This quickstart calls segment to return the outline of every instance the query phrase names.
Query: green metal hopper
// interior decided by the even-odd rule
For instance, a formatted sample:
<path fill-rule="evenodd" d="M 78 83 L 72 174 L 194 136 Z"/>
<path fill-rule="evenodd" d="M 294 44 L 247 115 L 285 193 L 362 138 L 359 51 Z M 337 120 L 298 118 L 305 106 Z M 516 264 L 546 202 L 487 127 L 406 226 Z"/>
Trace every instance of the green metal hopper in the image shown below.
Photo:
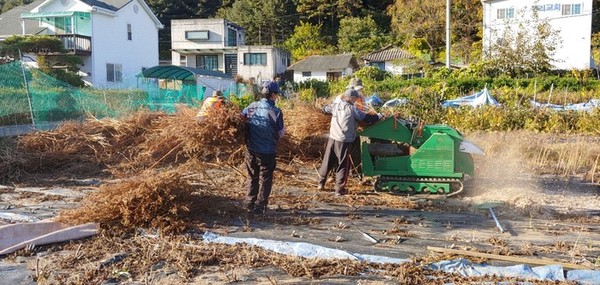
<path fill-rule="evenodd" d="M 427 193 L 444 194 L 448 196 L 456 194 L 463 190 L 463 181 L 466 175 L 474 176 L 474 166 L 472 154 L 483 154 L 483 151 L 473 144 L 465 140 L 457 130 L 445 125 L 425 125 L 395 117 L 390 117 L 358 133 L 361 137 L 361 154 L 363 174 L 367 176 L 373 176 L 377 178 L 374 187 L 377 192 L 410 193 Z"/>

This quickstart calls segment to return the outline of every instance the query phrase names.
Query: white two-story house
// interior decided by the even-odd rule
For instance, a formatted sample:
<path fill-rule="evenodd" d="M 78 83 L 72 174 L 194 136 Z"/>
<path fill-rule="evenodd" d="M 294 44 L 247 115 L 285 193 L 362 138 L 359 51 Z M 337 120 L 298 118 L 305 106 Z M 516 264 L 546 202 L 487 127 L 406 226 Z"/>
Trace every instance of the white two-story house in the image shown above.
<path fill-rule="evenodd" d="M 271 79 L 285 71 L 290 62 L 290 54 L 284 50 L 271 46 L 251 46 L 245 45 L 245 29 L 227 19 L 188 19 L 171 21 L 172 59 L 173 65 L 219 71 L 232 76 L 241 76 L 246 79 L 253 78 L 258 82 Z"/>
<path fill-rule="evenodd" d="M 482 0 L 483 8 L 483 46 L 484 50 L 501 37 L 508 24 L 514 30 L 518 29 L 519 24 L 530 23 L 529 28 L 533 28 L 531 24 L 534 8 L 540 20 L 547 20 L 553 30 L 558 32 L 558 38 L 560 42 L 556 47 L 556 51 L 553 57 L 553 64 L 555 69 L 587 69 L 594 66 L 591 54 L 591 34 L 592 8 L 592 0 Z"/>
<path fill-rule="evenodd" d="M 106 88 L 117 87 L 121 88 L 135 86 L 136 80 L 135 75 L 139 74 L 141 70 L 158 64 L 158 30 L 164 27 L 143 0 L 38 0 L 26 6 L 16 7 L 0 15 L 0 40 L 12 35 L 29 35 L 42 34 L 56 36 L 62 41 L 68 52 L 79 56 L 84 60 L 80 70 L 84 74 L 83 80 L 97 87 Z"/>

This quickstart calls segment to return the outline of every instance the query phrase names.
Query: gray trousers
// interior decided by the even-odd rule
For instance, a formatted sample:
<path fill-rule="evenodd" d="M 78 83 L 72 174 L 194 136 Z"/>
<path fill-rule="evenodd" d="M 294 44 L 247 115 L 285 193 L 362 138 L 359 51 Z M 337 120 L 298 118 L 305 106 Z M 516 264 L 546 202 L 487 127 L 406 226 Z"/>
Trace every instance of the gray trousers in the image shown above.
<path fill-rule="evenodd" d="M 345 188 L 350 169 L 349 155 L 351 150 L 352 142 L 343 142 L 334 140 L 329 137 L 322 162 L 319 171 L 319 184 L 324 185 L 328 175 L 331 170 L 335 170 L 335 183 L 334 190 L 337 192 Z"/>

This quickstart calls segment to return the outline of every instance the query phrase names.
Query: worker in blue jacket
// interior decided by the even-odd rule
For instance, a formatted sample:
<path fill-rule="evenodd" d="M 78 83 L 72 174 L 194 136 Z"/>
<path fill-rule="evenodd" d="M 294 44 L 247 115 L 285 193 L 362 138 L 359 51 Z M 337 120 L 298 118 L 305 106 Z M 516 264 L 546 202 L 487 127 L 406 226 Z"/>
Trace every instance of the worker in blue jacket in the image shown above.
<path fill-rule="evenodd" d="M 264 214 L 267 207 L 273 181 L 273 174 L 276 164 L 276 148 L 278 140 L 283 136 L 285 131 L 282 111 L 274 105 L 277 97 L 281 92 L 276 82 L 268 81 L 262 84 L 262 99 L 252 103 L 241 112 L 247 118 L 248 130 L 246 141 L 246 151 L 245 156 L 247 172 L 248 172 L 247 189 L 246 206 L 249 213 L 258 214 Z"/>

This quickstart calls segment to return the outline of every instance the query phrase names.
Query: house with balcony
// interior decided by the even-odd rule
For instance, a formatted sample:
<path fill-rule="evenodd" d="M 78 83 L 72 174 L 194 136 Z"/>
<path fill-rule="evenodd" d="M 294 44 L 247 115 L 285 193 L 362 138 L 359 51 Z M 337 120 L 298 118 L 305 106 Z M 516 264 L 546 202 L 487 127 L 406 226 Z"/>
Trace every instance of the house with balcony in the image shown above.
<path fill-rule="evenodd" d="M 552 63 L 555 69 L 586 69 L 594 67 L 591 52 L 591 34 L 593 7 L 593 0 L 482 0 L 483 10 L 483 51 L 489 50 L 492 44 L 502 40 L 503 33 L 509 27 L 514 31 L 519 29 L 520 25 L 533 30 L 536 24 L 532 20 L 536 18 L 532 14 L 536 11 L 538 20 L 548 22 L 554 31 L 558 32 L 559 43 L 555 46 L 555 52 Z"/>
<path fill-rule="evenodd" d="M 158 64 L 158 30 L 164 27 L 143 0 L 37 0 L 27 5 L 16 7 L 0 15 L 0 41 L 12 35 L 50 35 L 59 38 L 68 52 L 81 57 L 83 61 L 80 71 L 84 74 L 83 80 L 96 87 L 108 88 L 115 87 L 121 88 L 135 86 L 136 80 L 135 75 L 139 74 L 142 70 Z"/>
<path fill-rule="evenodd" d="M 291 57 L 288 52 L 273 46 L 249 46 L 245 44 L 245 29 L 234 23 L 225 19 L 215 18 L 211 19 L 184 19 L 171 21 L 172 65 L 217 71 L 233 76 L 240 76 L 247 79 L 253 78 L 258 82 L 271 79 L 285 72 L 290 63 Z"/>

